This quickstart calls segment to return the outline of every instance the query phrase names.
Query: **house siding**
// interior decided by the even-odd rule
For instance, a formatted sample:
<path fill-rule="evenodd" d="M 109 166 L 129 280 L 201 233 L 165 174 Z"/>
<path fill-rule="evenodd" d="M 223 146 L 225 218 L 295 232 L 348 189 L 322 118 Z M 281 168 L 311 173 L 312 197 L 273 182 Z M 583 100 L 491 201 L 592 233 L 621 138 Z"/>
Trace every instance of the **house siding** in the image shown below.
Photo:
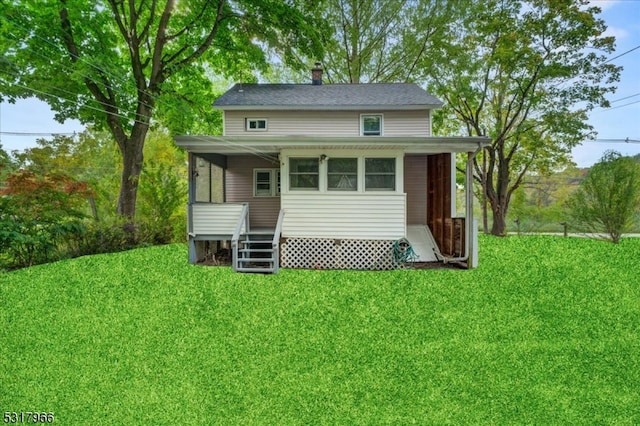
<path fill-rule="evenodd" d="M 225 173 L 226 185 L 226 202 L 233 203 L 249 203 L 249 215 L 251 227 L 275 228 L 280 208 L 280 197 L 254 197 L 253 181 L 255 168 L 279 168 L 279 164 L 274 164 L 265 159 L 254 156 L 229 156 L 227 162 L 228 167 Z"/>
<path fill-rule="evenodd" d="M 405 237 L 405 194 L 335 194 L 331 193 L 317 194 L 294 194 L 290 193 L 282 196 L 282 205 L 285 212 L 283 226 L 282 237 L 318 238 L 335 238 L 393 240 Z"/>
<path fill-rule="evenodd" d="M 407 225 L 423 225 L 427 223 L 427 155 L 411 155 L 404 158 L 404 187 L 407 198 Z"/>
<path fill-rule="evenodd" d="M 235 230 L 243 208 L 242 204 L 222 204 L 196 203 L 190 206 L 192 218 L 193 232 L 196 236 L 202 235 L 229 236 L 233 235 Z"/>
<path fill-rule="evenodd" d="M 360 114 L 367 113 L 383 114 L 383 136 L 430 136 L 430 110 L 382 111 L 371 111 L 367 110 L 357 111 L 241 111 L 232 110 L 224 112 L 225 135 L 230 136 L 268 136 L 287 136 L 295 135 L 318 136 L 360 136 Z M 256 132 L 245 130 L 245 118 L 267 118 L 268 130 Z"/>

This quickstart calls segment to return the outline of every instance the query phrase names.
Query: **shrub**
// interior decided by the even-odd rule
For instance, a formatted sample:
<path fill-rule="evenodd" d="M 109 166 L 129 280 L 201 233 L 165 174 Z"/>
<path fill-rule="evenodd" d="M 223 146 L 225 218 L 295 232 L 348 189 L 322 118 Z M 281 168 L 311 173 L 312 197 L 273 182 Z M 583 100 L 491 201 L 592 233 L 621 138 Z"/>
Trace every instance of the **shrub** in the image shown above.
<path fill-rule="evenodd" d="M 0 247 L 5 254 L 2 260 L 6 267 L 21 267 L 56 260 L 66 256 L 69 241 L 83 233 L 85 228 L 81 206 L 92 193 L 91 189 L 84 183 L 76 181 L 66 176 L 57 174 L 40 176 L 30 172 L 18 171 L 7 177 L 6 187 L 0 194 Z"/>
<path fill-rule="evenodd" d="M 605 234 L 613 243 L 618 243 L 623 233 L 628 232 L 632 229 L 640 203 L 640 165 L 630 157 L 624 157 L 614 151 L 607 151 L 599 162 L 593 166 L 583 181 L 580 187 L 568 201 L 572 223 L 582 231 Z"/>

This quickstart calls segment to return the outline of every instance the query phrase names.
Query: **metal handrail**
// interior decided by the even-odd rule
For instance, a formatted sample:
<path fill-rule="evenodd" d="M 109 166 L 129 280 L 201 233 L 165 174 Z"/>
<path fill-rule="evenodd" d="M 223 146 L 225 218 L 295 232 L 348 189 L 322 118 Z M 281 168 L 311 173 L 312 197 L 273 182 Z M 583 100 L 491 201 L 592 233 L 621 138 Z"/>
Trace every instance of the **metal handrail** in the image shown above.
<path fill-rule="evenodd" d="M 249 232 L 249 228 L 248 211 L 249 207 L 248 203 L 243 203 L 243 207 L 235 229 L 231 240 L 233 255 L 233 263 L 234 271 L 238 271 L 237 270 L 239 266 L 238 257 L 238 242 L 242 229 L 243 223 L 245 226 L 245 232 Z"/>
<path fill-rule="evenodd" d="M 284 210 L 280 209 L 272 241 L 273 257 L 273 273 L 278 273 L 279 265 L 279 242 L 281 234 L 284 215 Z"/>

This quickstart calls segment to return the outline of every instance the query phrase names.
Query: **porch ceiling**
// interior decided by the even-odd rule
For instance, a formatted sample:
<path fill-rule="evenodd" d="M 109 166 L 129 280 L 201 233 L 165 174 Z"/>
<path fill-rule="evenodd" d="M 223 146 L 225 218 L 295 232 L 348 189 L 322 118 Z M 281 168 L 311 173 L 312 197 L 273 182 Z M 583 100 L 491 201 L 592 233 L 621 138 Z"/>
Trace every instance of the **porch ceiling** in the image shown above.
<path fill-rule="evenodd" d="M 261 136 L 257 137 L 237 136 L 178 136 L 174 138 L 177 145 L 191 152 L 198 153 L 242 154 L 253 152 L 259 153 L 272 152 L 278 152 L 284 149 L 307 149 L 311 148 L 332 149 L 353 149 L 380 150 L 401 149 L 408 153 L 474 152 L 479 148 L 489 144 L 491 139 L 483 137 L 420 137 L 416 136 L 398 137 L 326 137 L 304 136 Z"/>

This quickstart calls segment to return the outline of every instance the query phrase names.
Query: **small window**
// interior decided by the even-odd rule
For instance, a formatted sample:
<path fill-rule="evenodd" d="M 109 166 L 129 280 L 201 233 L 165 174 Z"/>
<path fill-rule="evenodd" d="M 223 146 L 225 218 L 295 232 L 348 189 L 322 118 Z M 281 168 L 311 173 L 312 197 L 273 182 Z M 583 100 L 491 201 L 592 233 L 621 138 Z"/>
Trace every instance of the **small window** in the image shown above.
<path fill-rule="evenodd" d="M 261 118 L 246 118 L 246 130 L 249 131 L 266 131 L 267 129 L 267 119 Z"/>
<path fill-rule="evenodd" d="M 357 158 L 330 158 L 328 161 L 328 190 L 335 191 L 357 191 L 358 187 L 357 183 L 358 169 L 358 162 Z"/>
<path fill-rule="evenodd" d="M 276 169 L 254 169 L 254 197 L 274 197 L 280 195 L 280 170 Z"/>
<path fill-rule="evenodd" d="M 365 191 L 395 191 L 395 166 L 396 162 L 395 158 L 365 158 Z"/>
<path fill-rule="evenodd" d="M 382 115 L 366 115 L 362 114 L 361 117 L 361 134 L 364 136 L 382 136 Z"/>
<path fill-rule="evenodd" d="M 290 190 L 319 190 L 319 162 L 318 158 L 291 158 L 289 161 L 289 174 Z"/>

